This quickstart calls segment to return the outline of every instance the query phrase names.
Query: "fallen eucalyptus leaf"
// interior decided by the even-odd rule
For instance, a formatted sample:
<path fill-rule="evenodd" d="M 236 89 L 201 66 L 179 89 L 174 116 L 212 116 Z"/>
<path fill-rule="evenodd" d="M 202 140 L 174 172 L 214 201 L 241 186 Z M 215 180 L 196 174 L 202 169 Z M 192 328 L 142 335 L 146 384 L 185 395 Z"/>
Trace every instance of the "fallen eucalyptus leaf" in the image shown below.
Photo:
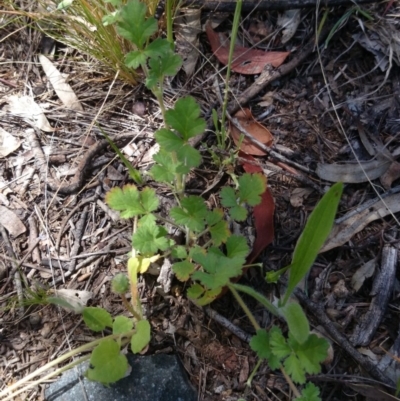
<path fill-rule="evenodd" d="M 318 176 L 322 179 L 332 182 L 357 183 L 368 182 L 366 181 L 376 179 L 382 176 L 389 168 L 391 164 L 390 160 L 381 156 L 380 158 L 371 161 L 356 163 L 334 164 L 318 164 L 316 172 Z"/>
<path fill-rule="evenodd" d="M 57 95 L 65 106 L 73 110 L 79 111 L 83 111 L 83 108 L 71 86 L 67 83 L 62 75 L 49 59 L 42 55 L 39 55 L 39 60 L 47 77 L 52 85 Z"/>

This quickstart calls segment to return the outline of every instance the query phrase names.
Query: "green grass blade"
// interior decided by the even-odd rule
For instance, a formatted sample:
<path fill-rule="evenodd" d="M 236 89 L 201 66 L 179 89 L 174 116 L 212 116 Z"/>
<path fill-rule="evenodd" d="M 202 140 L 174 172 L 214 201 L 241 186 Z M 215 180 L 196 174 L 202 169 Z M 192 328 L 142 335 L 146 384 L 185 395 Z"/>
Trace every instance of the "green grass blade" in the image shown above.
<path fill-rule="evenodd" d="M 320 249 L 326 240 L 332 228 L 334 219 L 343 190 L 343 183 L 335 183 L 323 197 L 317 205 L 309 217 L 305 227 L 297 242 L 293 255 L 292 266 L 289 271 L 289 280 L 288 287 L 283 300 L 282 305 L 286 303 L 294 289 L 305 276 L 312 266 L 317 256 Z"/>

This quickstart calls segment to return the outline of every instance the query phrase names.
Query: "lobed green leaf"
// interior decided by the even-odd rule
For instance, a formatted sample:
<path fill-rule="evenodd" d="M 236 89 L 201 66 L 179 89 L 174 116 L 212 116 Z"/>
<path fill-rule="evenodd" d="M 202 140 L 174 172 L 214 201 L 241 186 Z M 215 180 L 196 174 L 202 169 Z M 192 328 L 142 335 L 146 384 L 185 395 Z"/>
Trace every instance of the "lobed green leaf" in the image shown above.
<path fill-rule="evenodd" d="M 117 30 L 119 34 L 136 45 L 138 49 L 142 49 L 149 38 L 157 31 L 158 27 L 157 21 L 154 17 L 146 18 L 147 7 L 144 3 L 137 0 L 130 0 L 120 11 L 120 19 L 117 23 Z"/>
<path fill-rule="evenodd" d="M 221 204 L 225 207 L 234 207 L 238 205 L 238 197 L 233 188 L 231 187 L 223 187 L 221 191 L 220 190 Z"/>
<path fill-rule="evenodd" d="M 136 233 L 133 234 L 132 239 L 132 243 L 133 247 L 143 255 L 152 255 L 156 254 L 159 249 L 163 251 L 169 248 L 172 242 L 166 237 L 166 231 L 161 227 L 157 226 L 154 221 L 149 221 L 138 226 Z"/>
<path fill-rule="evenodd" d="M 294 401 L 321 401 L 319 388 L 314 385 L 313 383 L 309 382 L 308 382 L 305 387 L 302 391 L 300 397 L 296 397 Z"/>
<path fill-rule="evenodd" d="M 111 339 L 105 339 L 93 350 L 90 361 L 91 368 L 86 372 L 86 376 L 89 380 L 93 380 L 107 385 L 123 378 L 127 372 L 128 366 L 128 362 L 126 356 L 120 353 L 120 347 L 117 342 Z"/>
<path fill-rule="evenodd" d="M 210 227 L 209 230 L 214 245 L 217 246 L 222 245 L 220 244 L 225 243 L 231 234 L 226 221 L 219 221 L 219 222 Z"/>
<path fill-rule="evenodd" d="M 198 196 L 192 195 L 185 198 L 181 200 L 181 207 L 177 207 L 171 208 L 170 214 L 172 218 L 177 222 L 175 223 L 188 227 L 191 231 L 199 232 L 203 230 L 205 226 L 205 218 L 207 214 L 207 208 L 205 204 L 203 199 Z"/>
<path fill-rule="evenodd" d="M 253 351 L 256 352 L 257 356 L 262 359 L 269 359 L 272 355 L 269 343 L 270 340 L 269 335 L 266 330 L 262 329 L 258 330 L 257 329 L 256 335 L 253 336 L 250 341 L 250 346 Z"/>
<path fill-rule="evenodd" d="M 251 206 L 255 206 L 261 203 L 261 195 L 265 192 L 267 185 L 266 177 L 262 173 L 257 173 L 253 174 L 245 173 L 238 179 L 239 184 L 239 188 L 238 195 L 239 193 L 240 202 L 245 202 Z"/>
<path fill-rule="evenodd" d="M 153 156 L 153 160 L 157 163 L 151 168 L 150 173 L 154 180 L 159 182 L 168 183 L 172 183 L 175 178 L 177 168 L 179 165 L 179 163 L 174 162 L 171 154 L 162 149 L 158 153 Z"/>
<path fill-rule="evenodd" d="M 195 266 L 193 264 L 186 260 L 183 261 L 175 263 L 172 265 L 172 269 L 179 281 L 187 281 L 195 270 Z"/>
<path fill-rule="evenodd" d="M 201 110 L 194 98 L 189 96 L 179 99 L 176 103 L 173 109 L 166 111 L 166 123 L 182 135 L 183 140 L 185 141 L 199 134 L 203 133 L 206 127 L 206 123 L 203 118 L 199 118 Z"/>
<path fill-rule="evenodd" d="M 150 188 L 145 188 L 141 191 L 138 190 L 136 186 L 132 184 L 128 184 L 121 188 L 117 187 L 112 188 L 106 195 L 105 199 L 107 204 L 114 210 L 120 211 L 121 218 L 130 218 L 136 216 L 150 213 L 158 208 L 159 201 L 154 190 Z"/>

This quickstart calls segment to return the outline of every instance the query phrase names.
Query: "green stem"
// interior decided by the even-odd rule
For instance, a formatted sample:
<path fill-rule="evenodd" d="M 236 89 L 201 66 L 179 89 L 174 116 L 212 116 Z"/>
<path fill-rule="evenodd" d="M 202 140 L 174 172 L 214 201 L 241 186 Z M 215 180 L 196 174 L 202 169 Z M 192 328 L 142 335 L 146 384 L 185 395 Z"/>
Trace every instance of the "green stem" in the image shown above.
<path fill-rule="evenodd" d="M 226 76 L 225 81 L 225 89 L 222 114 L 221 119 L 221 137 L 219 142 L 219 146 L 223 149 L 226 139 L 226 134 L 225 125 L 226 115 L 228 103 L 229 87 L 229 83 L 231 72 L 231 68 L 236 39 L 238 31 L 239 24 L 242 6 L 242 0 L 238 0 L 236 4 L 231 37 L 229 56 L 228 60 Z"/>
<path fill-rule="evenodd" d="M 261 366 L 262 360 L 260 357 L 257 361 L 256 365 L 250 375 L 248 379 L 247 380 L 246 385 L 249 387 L 251 387 L 251 384 L 254 377 L 260 366 Z"/>
<path fill-rule="evenodd" d="M 167 30 L 167 39 L 169 43 L 170 43 L 173 50 L 174 50 L 175 46 L 174 47 L 173 32 L 173 21 L 172 12 L 173 0 L 167 0 L 166 6 L 166 10 Z"/>
<path fill-rule="evenodd" d="M 261 328 L 255 319 L 254 315 L 251 312 L 239 294 L 234 287 L 230 284 L 228 284 L 228 287 L 236 299 L 243 310 L 246 314 L 256 331 L 260 330 Z"/>

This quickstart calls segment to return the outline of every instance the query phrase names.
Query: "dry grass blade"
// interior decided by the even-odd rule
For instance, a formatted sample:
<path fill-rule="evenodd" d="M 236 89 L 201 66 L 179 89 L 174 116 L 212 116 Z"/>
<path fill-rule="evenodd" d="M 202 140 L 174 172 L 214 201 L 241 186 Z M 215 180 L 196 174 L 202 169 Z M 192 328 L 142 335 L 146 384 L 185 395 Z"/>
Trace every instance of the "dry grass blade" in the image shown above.
<path fill-rule="evenodd" d="M 115 25 L 111 25 L 105 26 L 102 21 L 103 17 L 109 15 L 116 10 L 111 4 L 101 0 L 90 1 L 82 0 L 76 0 L 68 8 L 61 10 L 55 9 L 55 4 L 50 7 L 53 11 L 48 11 L 49 7 L 44 1 L 40 2 L 40 7 L 44 10 L 41 18 L 36 20 L 38 28 L 46 35 L 56 40 L 81 52 L 89 55 L 102 64 L 103 68 L 111 73 L 120 72 L 120 78 L 133 85 L 137 85 L 137 73 L 133 70 L 125 65 L 124 60 L 125 54 L 132 50 L 132 46 L 118 34 Z"/>

